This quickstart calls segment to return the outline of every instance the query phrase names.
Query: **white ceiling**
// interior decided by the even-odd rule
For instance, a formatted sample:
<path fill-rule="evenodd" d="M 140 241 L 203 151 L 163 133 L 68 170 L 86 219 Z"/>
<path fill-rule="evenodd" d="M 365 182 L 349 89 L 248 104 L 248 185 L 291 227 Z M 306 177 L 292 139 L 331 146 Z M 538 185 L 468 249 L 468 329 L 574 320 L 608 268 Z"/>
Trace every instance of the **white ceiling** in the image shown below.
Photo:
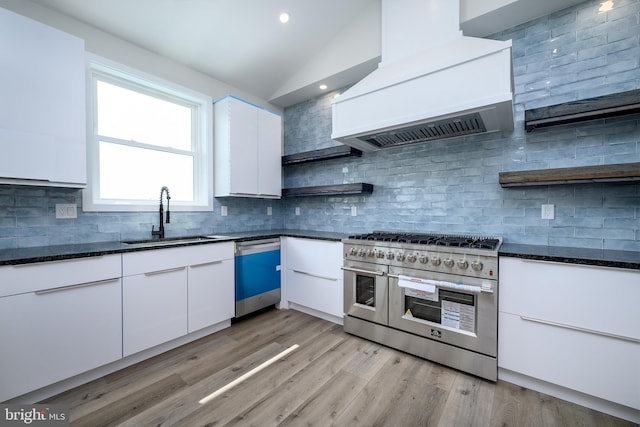
<path fill-rule="evenodd" d="M 194 69 L 267 100 L 300 68 L 337 33 L 350 23 L 365 6 L 378 0 L 280 0 L 276 1 L 256 0 L 32 0 L 33 2 L 62 13 L 154 52 L 178 61 Z M 292 16 L 288 24 L 280 24 L 278 15 L 285 10 Z"/>
<path fill-rule="evenodd" d="M 335 41 L 335 36 L 344 31 L 367 10 L 371 10 L 372 3 L 378 4 L 380 0 L 92 0 L 31 0 L 32 2 L 64 14 L 151 51 L 177 61 L 214 78 L 283 107 L 300 101 L 309 93 L 302 91 L 294 96 L 281 94 L 288 81 L 313 60 L 317 53 Z M 498 25 L 514 25 L 576 3 L 582 0 L 482 0 L 489 10 L 498 8 L 501 14 L 478 12 L 476 16 L 467 16 L 468 22 L 462 24 L 466 35 L 482 36 Z M 369 61 L 339 83 L 353 83 L 375 68 L 376 58 L 372 56 Z M 288 24 L 280 24 L 278 17 L 284 10 L 292 16 Z M 515 6 L 519 7 L 521 16 L 514 16 Z M 469 34 L 465 24 L 475 32 L 484 34 Z M 535 5 L 539 10 L 525 12 Z M 465 0 L 473 5 L 479 0 Z"/>

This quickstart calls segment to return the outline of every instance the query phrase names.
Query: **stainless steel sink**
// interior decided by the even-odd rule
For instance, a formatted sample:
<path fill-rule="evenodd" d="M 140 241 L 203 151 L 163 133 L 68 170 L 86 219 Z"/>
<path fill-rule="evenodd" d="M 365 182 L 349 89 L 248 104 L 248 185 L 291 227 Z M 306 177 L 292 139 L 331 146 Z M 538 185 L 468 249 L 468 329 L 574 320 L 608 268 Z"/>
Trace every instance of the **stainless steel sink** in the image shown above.
<path fill-rule="evenodd" d="M 213 236 L 201 236 L 181 237 L 177 237 L 158 239 L 130 240 L 126 241 L 122 241 L 123 244 L 131 246 L 144 247 L 164 246 L 171 245 L 175 245 L 199 242 L 202 241 L 210 241 L 220 239 L 225 239 L 229 236 L 211 235 Z"/>

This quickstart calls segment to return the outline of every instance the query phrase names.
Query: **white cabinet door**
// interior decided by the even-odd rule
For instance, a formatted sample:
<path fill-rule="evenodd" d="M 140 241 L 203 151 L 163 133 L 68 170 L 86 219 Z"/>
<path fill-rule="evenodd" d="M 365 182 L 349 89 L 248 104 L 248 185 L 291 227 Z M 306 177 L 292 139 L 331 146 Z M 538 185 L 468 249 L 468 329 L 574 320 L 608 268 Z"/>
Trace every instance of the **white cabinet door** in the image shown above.
<path fill-rule="evenodd" d="M 258 122 L 256 108 L 246 103 L 238 101 L 234 99 L 230 99 L 229 106 L 229 115 L 228 119 L 230 128 L 230 134 L 228 142 L 230 146 L 230 157 L 229 161 L 230 173 L 230 193 L 253 195 L 258 194 L 258 167 L 259 157 L 257 149 Z"/>
<path fill-rule="evenodd" d="M 640 410 L 640 371 L 637 366 L 640 359 L 640 312 L 637 308 L 637 302 L 640 298 L 640 271 L 535 261 L 506 257 L 500 257 L 499 339 L 498 364 L 500 368 Z"/>
<path fill-rule="evenodd" d="M 91 282 L 57 282 L 49 288 L 40 285 L 35 288 L 29 284 L 47 277 L 45 273 L 48 265 L 55 267 L 54 276 L 66 268 L 68 277 L 73 278 L 81 270 L 86 275 L 85 267 L 96 265 L 96 260 L 85 259 L 77 261 L 42 263 L 33 266 L 7 267 L 0 268 L 0 282 L 17 281 L 16 285 L 6 287 L 14 290 L 23 285 L 27 292 L 0 297 L 0 382 L 0 402 L 38 389 L 117 360 L 122 357 L 122 334 L 121 283 L 120 272 L 115 270 L 116 264 L 111 262 L 118 256 L 108 256 L 102 261 L 114 267 L 104 266 L 102 273 L 94 274 Z"/>
<path fill-rule="evenodd" d="M 282 151 L 281 118 L 277 115 L 235 98 L 229 96 L 215 103 L 215 197 L 233 196 L 248 197 L 281 197 L 281 159 Z"/>
<path fill-rule="evenodd" d="M 258 194 L 267 197 L 275 197 L 279 198 L 281 196 L 282 182 L 281 175 L 282 177 L 282 128 L 281 117 L 266 110 L 258 109 L 258 154 L 259 158 L 258 169 Z"/>
<path fill-rule="evenodd" d="M 286 246 L 285 257 L 285 266 L 286 270 L 285 283 L 286 288 L 284 294 L 287 301 L 338 317 L 343 317 L 343 276 L 341 268 L 342 262 L 342 243 L 338 242 L 288 237 L 284 239 Z"/>
<path fill-rule="evenodd" d="M 186 267 L 182 267 L 125 277 L 123 279 L 123 355 L 127 356 L 169 341 L 187 334 L 187 274 Z"/>
<path fill-rule="evenodd" d="M 232 318 L 234 314 L 234 244 L 230 242 L 217 243 L 125 253 L 123 257 L 123 351 L 125 356 L 159 345 L 207 326 Z"/>
<path fill-rule="evenodd" d="M 234 317 L 235 302 L 234 277 L 234 266 L 233 251 L 231 257 L 227 259 L 203 263 L 189 266 L 188 273 L 188 329 L 189 333 Z"/>
<path fill-rule="evenodd" d="M 0 153 L 0 183 L 11 183 L 81 187 L 86 186 L 86 138 L 84 41 L 80 39 L 0 7 L 0 94 Z"/>

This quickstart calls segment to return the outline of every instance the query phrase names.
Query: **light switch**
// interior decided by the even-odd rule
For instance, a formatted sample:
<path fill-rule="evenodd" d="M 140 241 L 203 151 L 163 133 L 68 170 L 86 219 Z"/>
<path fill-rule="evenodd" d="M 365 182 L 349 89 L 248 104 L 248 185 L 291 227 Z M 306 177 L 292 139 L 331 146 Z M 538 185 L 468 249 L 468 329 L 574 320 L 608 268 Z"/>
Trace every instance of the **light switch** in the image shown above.
<path fill-rule="evenodd" d="M 221 206 L 221 216 L 227 216 L 228 213 L 227 206 Z"/>

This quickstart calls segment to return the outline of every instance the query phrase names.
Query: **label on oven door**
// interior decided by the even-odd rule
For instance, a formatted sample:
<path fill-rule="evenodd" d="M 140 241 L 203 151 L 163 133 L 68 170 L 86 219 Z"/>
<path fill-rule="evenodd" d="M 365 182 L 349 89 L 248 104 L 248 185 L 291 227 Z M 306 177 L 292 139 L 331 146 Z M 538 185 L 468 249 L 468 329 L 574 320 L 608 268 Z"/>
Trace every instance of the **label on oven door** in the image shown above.
<path fill-rule="evenodd" d="M 438 301 L 439 297 L 438 288 L 434 286 L 434 291 L 430 293 L 425 291 L 411 288 L 404 288 L 404 292 L 405 296 L 408 296 L 425 300 Z"/>
<path fill-rule="evenodd" d="M 475 307 L 471 305 L 457 303 L 452 301 L 442 300 L 441 311 L 441 325 L 470 332 L 475 332 Z"/>

